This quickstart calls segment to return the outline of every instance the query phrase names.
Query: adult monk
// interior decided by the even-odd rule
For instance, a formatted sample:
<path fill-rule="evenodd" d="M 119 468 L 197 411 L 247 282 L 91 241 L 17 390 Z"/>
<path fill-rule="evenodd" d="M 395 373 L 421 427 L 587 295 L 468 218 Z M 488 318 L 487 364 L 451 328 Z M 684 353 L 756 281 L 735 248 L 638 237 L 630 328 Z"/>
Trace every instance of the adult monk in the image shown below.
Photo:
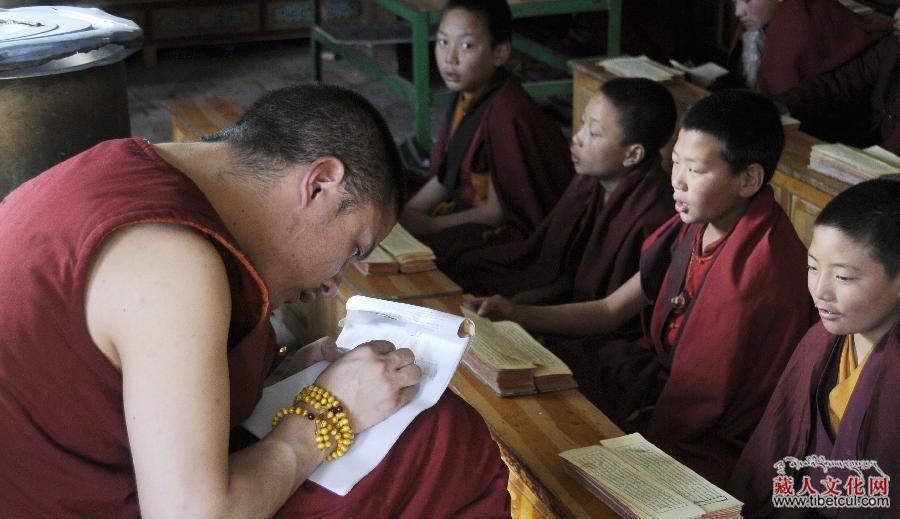
<path fill-rule="evenodd" d="M 547 303 L 594 300 L 608 295 L 637 272 L 641 245 L 646 237 L 673 214 L 669 176 L 662 166 L 659 151 L 671 138 L 676 118 L 675 102 L 666 88 L 655 82 L 640 78 L 617 78 L 604 83 L 589 101 L 582 116 L 582 126 L 572 139 L 571 152 L 577 175 L 551 213 L 528 239 L 476 250 L 463 255 L 448 273 L 468 291 L 479 295 L 502 294 L 522 303 Z"/>
<path fill-rule="evenodd" d="M 433 248 L 441 268 L 452 265 L 460 254 L 471 249 L 529 236 L 557 202 L 573 175 L 567 144 L 558 124 L 548 117 L 521 86 L 521 82 L 503 68 L 511 53 L 512 15 L 506 0 L 450 0 L 441 18 L 435 48 L 435 61 L 452 96 L 442 132 L 431 159 L 430 178 L 405 206 L 401 221 L 405 228 Z"/>
<path fill-rule="evenodd" d="M 828 141 L 836 141 L 861 147 L 877 145 L 900 155 L 900 57 L 900 8 L 893 16 L 893 33 L 883 37 L 880 42 L 855 58 L 835 69 L 805 81 L 801 85 L 776 98 L 795 116 L 802 121 L 801 130 Z"/>
<path fill-rule="evenodd" d="M 777 498 L 811 493 L 803 487 L 812 488 L 816 495 L 828 497 L 833 491 L 843 498 L 870 497 L 869 506 L 879 497 L 896 498 L 894 479 L 900 472 L 900 451 L 897 447 L 897 434 L 900 429 L 900 375 L 900 231 L 900 180 L 879 179 L 858 184 L 837 195 L 817 217 L 808 256 L 808 287 L 822 320 L 804 336 L 789 362 L 759 424 L 734 471 L 731 483 L 733 494 L 745 502 L 744 517 L 790 517 L 883 518 L 896 517 L 896 501 L 887 507 L 861 507 L 856 503 L 807 505 L 790 509 Z M 837 465 L 823 474 L 821 466 L 801 467 L 786 465 L 780 475 L 774 465 L 789 456 L 803 461 L 810 454 L 835 463 L 877 462 L 878 470 L 871 468 L 855 473 Z M 772 496 L 776 477 L 781 485 L 778 496 Z M 883 481 L 885 475 L 892 479 L 882 487 L 872 482 Z M 827 492 L 826 481 L 831 483 L 831 492 Z"/>
<path fill-rule="evenodd" d="M 343 499 L 304 480 L 322 462 L 352 448 L 353 435 L 382 420 L 411 398 L 421 375 L 411 352 L 383 341 L 370 342 L 342 355 L 328 339 L 307 346 L 291 367 L 294 371 L 322 358 L 334 361 L 309 390 L 329 392 L 324 405 L 301 394 L 295 408 L 265 438 L 244 450 L 228 453 L 229 430 L 250 415 L 278 351 L 268 317 L 271 310 L 284 302 L 332 294 L 347 260 L 366 255 L 394 224 L 402 195 L 398 154 L 383 119 L 362 97 L 334 87 L 302 86 L 270 92 L 251 107 L 237 125 L 213 142 L 153 145 L 142 139 L 109 140 L 48 170 L 11 193 L 0 205 L 0 289 L 6 296 L 0 305 L 0 444 L 0 517 L 270 517 L 280 510 L 285 516 L 453 517 L 508 517 L 505 469 L 483 423 L 474 411 L 450 394 L 413 422 L 386 458 Z M 324 425 L 338 425 L 336 442 L 316 444 Z M 436 481 L 439 474 L 453 479 L 452 491 Z"/>
<path fill-rule="evenodd" d="M 741 23 L 734 36 L 728 62 L 729 75 L 716 86 L 731 85 L 748 87 L 768 96 L 781 94 L 796 86 L 803 80 L 832 69 L 847 61 L 876 42 L 881 33 L 888 29 L 886 24 L 868 22 L 834 0 L 735 0 L 735 14 Z"/>
<path fill-rule="evenodd" d="M 512 319 L 535 332 L 595 337 L 586 342 L 581 356 L 570 363 L 583 391 L 626 430 L 642 430 L 651 441 L 716 484 L 725 484 L 736 460 L 759 419 L 796 342 L 813 321 L 812 308 L 802 286 L 804 247 L 768 185 L 785 143 L 776 107 L 761 95 L 743 90 L 724 90 L 701 99 L 685 113 L 673 152 L 672 186 L 676 216 L 657 229 L 645 242 L 639 271 L 610 295 L 594 301 L 552 306 L 513 305 L 498 296 L 468 303 L 483 315 Z M 612 341 L 604 336 L 643 311 L 644 336 L 636 342 Z"/>

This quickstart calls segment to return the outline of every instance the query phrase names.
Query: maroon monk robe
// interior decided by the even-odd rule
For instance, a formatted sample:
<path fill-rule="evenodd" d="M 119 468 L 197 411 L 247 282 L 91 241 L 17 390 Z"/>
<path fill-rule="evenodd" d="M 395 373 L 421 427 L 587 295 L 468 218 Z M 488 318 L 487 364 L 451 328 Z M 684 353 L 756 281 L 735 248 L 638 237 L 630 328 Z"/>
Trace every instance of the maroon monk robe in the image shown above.
<path fill-rule="evenodd" d="M 138 517 L 139 513 L 135 478 L 123 413 L 122 376 L 94 344 L 86 325 L 84 298 L 88 272 L 95 251 L 107 235 L 122 226 L 146 222 L 161 222 L 189 226 L 209 236 L 221 254 L 229 278 L 233 308 L 228 340 L 231 419 L 233 425 L 247 418 L 258 400 L 277 347 L 268 319 L 270 306 L 266 286 L 200 190 L 190 179 L 163 161 L 145 140 L 124 139 L 104 142 L 64 162 L 19 187 L 0 204 L 0 291 L 8 296 L 0 301 L 0 437 L 0 517 Z M 509 516 L 506 472 L 495 445 L 475 411 L 448 393 L 437 405 L 418 416 L 382 464 L 395 470 L 375 469 L 345 501 L 350 507 L 366 489 L 378 486 L 381 494 L 406 497 L 371 508 L 374 517 L 391 517 L 418 512 L 420 516 L 450 517 L 476 509 L 481 517 Z M 307 481 L 302 488 L 304 509 L 329 510 L 323 517 L 343 517 L 329 492 Z M 455 481 L 448 498 L 446 487 L 420 484 L 435 471 L 457 473 L 473 467 L 479 470 Z M 448 435 L 462 435 L 466 443 L 447 442 Z"/>
<path fill-rule="evenodd" d="M 448 274 L 468 291 L 480 295 L 500 294 L 510 296 L 522 291 L 545 286 L 566 273 L 573 276 L 571 301 L 586 301 L 604 297 L 616 289 L 637 272 L 641 245 L 644 239 L 673 214 L 672 190 L 668 175 L 662 167 L 659 154 L 655 154 L 624 176 L 607 200 L 603 201 L 605 191 L 598 178 L 587 175 L 576 175 L 551 213 L 528 239 L 472 251 L 464 255 Z"/>
<path fill-rule="evenodd" d="M 685 225 L 677 215 L 648 238 L 641 260 L 641 285 L 652 305 L 645 312 L 645 337 L 634 343 L 587 344 L 585 354 L 594 368 L 605 402 L 623 400 L 631 408 L 619 410 L 619 419 L 655 403 L 648 423 L 635 427 L 661 448 L 718 485 L 723 483 L 755 426 L 797 340 L 815 319 L 805 283 L 806 251 L 785 214 L 775 201 L 770 187 L 766 186 L 753 199 L 722 245 L 697 293 L 687 308 L 680 335 L 671 349 L 662 342 L 672 298 L 680 292 L 692 247 L 692 236 L 704 229 L 702 224 Z"/>
<path fill-rule="evenodd" d="M 836 141 L 860 147 L 866 147 L 878 144 L 896 154 L 900 154 L 900 88 L 900 41 L 897 36 L 890 34 L 881 39 L 879 43 L 855 58 L 835 69 L 808 80 L 778 98 L 789 110 L 791 114 L 802 121 L 801 130 L 828 141 Z"/>
<path fill-rule="evenodd" d="M 765 39 L 754 89 L 764 95 L 771 96 L 779 95 L 796 86 L 802 81 L 834 68 L 847 61 L 873 44 L 890 27 L 888 22 L 868 22 L 834 0 L 782 0 L 776 13 L 765 29 Z M 734 36 L 728 62 L 731 82 L 745 87 L 742 63 L 741 38 L 743 27 L 739 24 Z"/>
<path fill-rule="evenodd" d="M 811 328 L 797 348 L 786 368 L 759 424 L 736 466 L 729 485 L 730 491 L 745 503 L 744 517 L 754 518 L 771 516 L 775 512 L 771 500 L 775 471 L 773 464 L 788 455 L 801 459 L 815 450 L 815 427 L 821 419 L 816 402 L 817 388 L 823 384 L 830 388 L 836 381 L 824 379 L 833 351 L 842 345 L 844 337 L 831 335 L 820 323 Z M 864 415 L 856 427 L 846 428 L 843 421 L 836 442 L 841 442 L 843 434 L 856 435 L 856 449 L 850 459 L 877 461 L 880 468 L 893 480 L 900 471 L 900 451 L 897 447 L 897 433 L 900 429 L 900 359 L 900 326 L 895 325 L 882 341 L 881 365 L 876 373 L 871 374 L 875 387 L 865 409 L 846 409 L 844 417 L 855 411 Z M 888 510 L 871 509 L 841 510 L 836 514 L 840 519 L 896 517 L 896 513 L 893 508 Z M 850 401 L 851 406 L 863 379 L 864 371 Z M 896 500 L 896 492 L 892 491 L 891 496 Z"/>
<path fill-rule="evenodd" d="M 465 115 L 452 139 L 448 139 L 450 122 L 458 98 L 452 98 L 444 129 L 433 153 L 429 175 L 436 175 L 457 201 L 457 210 L 467 209 L 465 197 L 472 189 L 468 182 L 472 173 L 488 171 L 503 212 L 503 223 L 496 228 L 475 224 L 468 224 L 418 237 L 434 249 L 441 267 L 451 264 L 466 250 L 529 236 L 554 206 L 574 174 L 568 145 L 558 124 L 549 118 L 524 90 L 519 80 L 501 69 L 495 76 L 491 86 Z"/>

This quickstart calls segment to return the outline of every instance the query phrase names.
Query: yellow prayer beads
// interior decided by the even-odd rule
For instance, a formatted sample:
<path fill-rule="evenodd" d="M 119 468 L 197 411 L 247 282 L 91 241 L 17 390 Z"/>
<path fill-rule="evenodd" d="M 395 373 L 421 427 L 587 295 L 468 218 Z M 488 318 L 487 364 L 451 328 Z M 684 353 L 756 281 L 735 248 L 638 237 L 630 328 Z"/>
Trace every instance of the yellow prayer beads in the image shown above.
<path fill-rule="evenodd" d="M 323 451 L 332 447 L 332 439 L 334 443 L 334 449 L 326 455 L 325 461 L 330 461 L 342 456 L 348 451 L 355 438 L 349 419 L 338 399 L 322 387 L 311 385 L 304 388 L 295 398 L 293 406 L 286 407 L 278 411 L 273 418 L 273 430 L 284 417 L 291 415 L 304 416 L 316 423 L 315 438 L 317 448 Z M 305 406 L 313 408 L 315 413 L 308 411 Z"/>

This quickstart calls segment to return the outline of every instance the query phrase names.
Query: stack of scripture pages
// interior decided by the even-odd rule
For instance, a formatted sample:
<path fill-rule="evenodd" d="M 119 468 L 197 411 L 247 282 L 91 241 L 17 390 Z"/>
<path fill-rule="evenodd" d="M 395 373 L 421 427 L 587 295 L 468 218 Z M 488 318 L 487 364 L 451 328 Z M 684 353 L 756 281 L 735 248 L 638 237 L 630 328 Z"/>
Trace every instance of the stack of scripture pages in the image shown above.
<path fill-rule="evenodd" d="M 432 270 L 436 268 L 434 261 L 436 259 L 433 250 L 418 240 L 402 227 L 398 223 L 379 245 L 398 262 L 400 272 L 409 273 Z"/>
<path fill-rule="evenodd" d="M 683 81 L 685 75 L 682 71 L 666 66 L 651 59 L 646 56 L 642 55 L 637 57 L 621 57 L 609 58 L 599 61 L 598 64 L 612 74 L 620 77 L 645 78 L 659 82 Z"/>
<path fill-rule="evenodd" d="M 669 62 L 675 69 L 685 73 L 692 83 L 696 84 L 704 88 L 708 87 L 719 78 L 727 74 L 728 70 L 713 62 L 708 62 L 698 66 L 688 66 L 673 59 Z"/>
<path fill-rule="evenodd" d="M 741 502 L 708 481 L 649 442 L 637 432 L 623 437 L 604 440 L 598 445 L 566 451 L 560 454 L 564 461 L 565 469 L 618 514 L 626 518 L 655 519 L 715 519 L 740 518 Z"/>
<path fill-rule="evenodd" d="M 500 396 L 509 396 L 569 389 L 577 387 L 571 371 L 561 360 L 545 348 L 517 323 L 509 321 L 494 322 L 480 316 L 466 308 L 462 308 L 464 315 L 475 323 L 476 334 L 463 359 L 463 364 L 467 367 L 487 386 Z"/>
<path fill-rule="evenodd" d="M 473 329 L 472 323 L 461 317 L 421 307 L 360 296 L 354 296 L 346 302 L 347 313 L 342 330 L 336 341 L 339 348 L 350 349 L 366 342 L 379 339 L 390 341 L 396 346 L 410 348 L 415 355 L 417 364 L 424 372 L 417 393 L 411 401 L 385 420 L 357 435 L 354 443 L 347 454 L 331 462 L 320 465 L 308 479 L 339 495 L 346 495 L 354 485 L 378 465 L 411 422 L 418 414 L 434 405 L 447 387 L 468 345 Z M 304 387 L 313 383 L 329 363 L 322 361 L 265 389 L 262 397 L 250 418 L 241 425 L 261 439 L 270 432 L 273 415 L 281 408 L 291 405 L 296 394 Z"/>
<path fill-rule="evenodd" d="M 852 184 L 890 174 L 900 173 L 900 158 L 878 146 L 873 146 L 862 150 L 842 144 L 818 144 L 811 147 L 809 168 Z"/>
<path fill-rule="evenodd" d="M 783 129 L 786 132 L 798 130 L 801 124 L 801 121 L 793 117 L 788 114 L 783 114 L 780 116 Z"/>
<path fill-rule="evenodd" d="M 399 270 L 400 266 L 396 259 L 392 256 L 383 248 L 380 245 L 375 247 L 369 255 L 365 259 L 355 261 L 354 264 L 358 270 L 367 275 L 384 274 L 396 274 Z"/>

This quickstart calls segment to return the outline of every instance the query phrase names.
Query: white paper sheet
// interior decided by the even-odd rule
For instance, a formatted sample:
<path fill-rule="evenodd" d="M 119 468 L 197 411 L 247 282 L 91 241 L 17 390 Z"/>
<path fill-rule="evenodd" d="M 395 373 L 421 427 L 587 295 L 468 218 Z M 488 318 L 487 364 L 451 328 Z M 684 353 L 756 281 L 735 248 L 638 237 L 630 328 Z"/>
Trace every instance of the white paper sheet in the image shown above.
<path fill-rule="evenodd" d="M 395 346 L 410 348 L 416 356 L 416 362 L 424 373 L 416 395 L 412 400 L 387 419 L 356 436 L 355 442 L 347 454 L 336 460 L 320 465 L 308 479 L 339 495 L 345 495 L 383 459 L 405 429 L 418 414 L 436 403 L 448 385 L 468 345 L 470 336 L 459 337 L 458 332 L 465 318 L 421 307 L 355 295 L 346 302 L 347 313 L 342 331 L 336 341 L 340 348 L 351 349 L 365 342 L 378 339 L 392 342 Z M 320 362 L 295 375 L 266 388 L 252 415 L 242 425 L 259 438 L 270 433 L 272 416 L 281 408 L 292 404 L 294 396 L 305 386 L 313 383 L 329 363 Z"/>

